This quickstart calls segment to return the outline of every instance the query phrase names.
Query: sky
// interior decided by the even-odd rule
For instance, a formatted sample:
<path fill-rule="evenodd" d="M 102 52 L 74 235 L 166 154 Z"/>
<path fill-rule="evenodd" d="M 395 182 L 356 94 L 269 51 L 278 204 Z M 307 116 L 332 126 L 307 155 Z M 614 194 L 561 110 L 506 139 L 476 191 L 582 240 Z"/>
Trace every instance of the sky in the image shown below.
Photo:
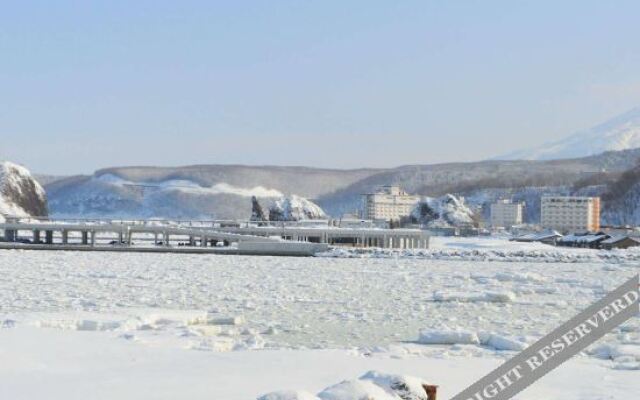
<path fill-rule="evenodd" d="M 56 174 L 88 173 L 108 166 L 217 164 L 296 165 L 337 168 L 381 167 L 456 161 L 480 160 L 566 136 L 640 105 L 640 1 L 330 1 L 107 1 L 0 1 L 0 158 L 18 162 L 39 173 Z"/>

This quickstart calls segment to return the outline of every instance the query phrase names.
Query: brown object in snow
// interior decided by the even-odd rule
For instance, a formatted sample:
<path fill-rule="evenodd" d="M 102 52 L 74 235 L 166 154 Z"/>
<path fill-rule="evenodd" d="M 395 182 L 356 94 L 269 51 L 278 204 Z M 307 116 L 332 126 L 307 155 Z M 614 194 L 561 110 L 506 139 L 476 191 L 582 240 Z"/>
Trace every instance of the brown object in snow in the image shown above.
<path fill-rule="evenodd" d="M 427 395 L 427 399 L 430 400 L 436 400 L 437 394 L 437 390 L 438 386 L 434 385 L 422 385 Z"/>

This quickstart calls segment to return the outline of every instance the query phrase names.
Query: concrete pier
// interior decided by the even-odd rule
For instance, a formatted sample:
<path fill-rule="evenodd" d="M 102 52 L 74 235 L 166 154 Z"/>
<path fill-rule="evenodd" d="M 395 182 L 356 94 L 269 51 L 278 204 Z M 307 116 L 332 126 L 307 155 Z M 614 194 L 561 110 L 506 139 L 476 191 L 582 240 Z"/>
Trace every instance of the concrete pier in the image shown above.
<path fill-rule="evenodd" d="M 279 226 L 271 224 L 244 222 L 228 223 L 213 222 L 208 226 L 202 222 L 192 221 L 185 223 L 154 221 L 127 221 L 97 220 L 72 222 L 64 220 L 43 220 L 12 218 L 0 224 L 0 230 L 4 230 L 4 242 L 37 245 L 49 247 L 58 246 L 71 246 L 83 248 L 95 248 L 104 245 L 131 248 L 146 245 L 169 250 L 174 246 L 189 248 L 199 247 L 203 249 L 212 248 L 218 249 L 231 246 L 239 248 L 242 243 L 263 243 L 257 247 L 262 252 L 268 252 L 269 245 L 282 251 L 283 246 L 275 243 L 288 242 L 291 249 L 297 246 L 302 249 L 301 244 L 318 244 L 319 246 L 306 246 L 304 251 L 325 251 L 329 245 L 367 248 L 372 247 L 402 249 L 426 249 L 429 245 L 429 234 L 424 231 L 413 229 L 343 228 L 328 225 L 283 224 Z M 44 231 L 44 242 L 40 233 Z"/>

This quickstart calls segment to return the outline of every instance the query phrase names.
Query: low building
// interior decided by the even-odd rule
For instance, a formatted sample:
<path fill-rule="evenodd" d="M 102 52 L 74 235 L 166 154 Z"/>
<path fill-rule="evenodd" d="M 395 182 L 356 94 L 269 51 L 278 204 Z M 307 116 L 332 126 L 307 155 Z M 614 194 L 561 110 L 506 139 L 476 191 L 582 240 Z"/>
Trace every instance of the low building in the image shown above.
<path fill-rule="evenodd" d="M 562 235 L 556 231 L 548 231 L 544 232 L 539 232 L 524 234 L 510 239 L 510 241 L 529 243 L 534 242 L 538 242 L 551 245 L 556 245 L 557 241 L 561 239 Z"/>
<path fill-rule="evenodd" d="M 601 248 L 608 250 L 617 249 L 627 249 L 627 248 L 640 246 L 640 239 L 633 238 L 628 236 L 620 235 L 622 236 L 613 236 L 601 242 Z"/>
<path fill-rule="evenodd" d="M 576 197 L 546 196 L 541 198 L 541 225 L 543 228 L 556 230 L 562 232 L 593 231 L 600 231 L 600 198 L 596 197 Z"/>
<path fill-rule="evenodd" d="M 556 242 L 558 246 L 584 248 L 599 249 L 604 241 L 611 238 L 611 236 L 603 232 L 588 232 L 584 233 L 566 235 Z"/>
<path fill-rule="evenodd" d="M 500 200 L 490 205 L 490 223 L 493 228 L 510 228 L 523 223 L 523 217 L 524 203 L 518 202 L 514 202 L 510 200 Z"/>
<path fill-rule="evenodd" d="M 397 221 L 404 217 L 409 216 L 411 212 L 420 199 L 420 197 L 415 195 L 410 195 L 405 192 L 398 186 L 379 186 L 374 193 L 363 194 L 363 219 L 368 220 L 374 220 Z"/>

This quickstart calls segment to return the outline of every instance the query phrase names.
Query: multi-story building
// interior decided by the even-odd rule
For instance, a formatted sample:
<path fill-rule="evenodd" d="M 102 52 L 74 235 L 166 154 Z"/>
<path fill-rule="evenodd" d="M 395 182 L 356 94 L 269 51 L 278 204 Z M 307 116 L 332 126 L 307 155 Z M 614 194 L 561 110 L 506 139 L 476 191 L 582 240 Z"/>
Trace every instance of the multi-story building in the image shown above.
<path fill-rule="evenodd" d="M 419 201 L 421 197 L 414 195 L 410 195 L 405 192 L 399 186 L 381 186 L 373 193 L 363 194 L 363 219 L 376 220 L 395 221 L 403 217 L 409 216 L 412 210 Z"/>
<path fill-rule="evenodd" d="M 523 223 L 523 215 L 524 203 L 518 202 L 514 202 L 510 200 L 500 200 L 490 205 L 490 221 L 492 227 L 496 227 L 509 228 Z"/>
<path fill-rule="evenodd" d="M 546 196 L 541 198 L 541 224 L 544 228 L 556 230 L 562 232 L 597 231 L 600 229 L 600 198 L 596 197 L 548 197 Z"/>

